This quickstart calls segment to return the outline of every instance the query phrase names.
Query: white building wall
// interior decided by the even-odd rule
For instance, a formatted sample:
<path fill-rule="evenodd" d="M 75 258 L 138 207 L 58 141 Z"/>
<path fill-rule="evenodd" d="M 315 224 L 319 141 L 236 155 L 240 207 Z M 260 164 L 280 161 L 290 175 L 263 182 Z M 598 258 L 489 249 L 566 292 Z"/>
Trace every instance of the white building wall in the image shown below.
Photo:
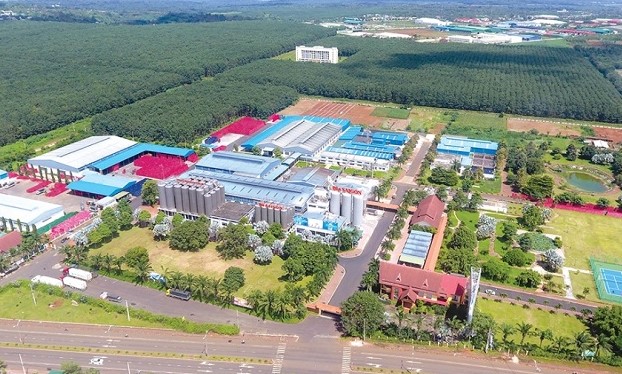
<path fill-rule="evenodd" d="M 338 48 L 334 47 L 327 48 L 322 46 L 307 47 L 305 46 L 296 46 L 296 61 L 304 61 L 324 63 L 331 63 L 335 64 L 338 63 Z"/>

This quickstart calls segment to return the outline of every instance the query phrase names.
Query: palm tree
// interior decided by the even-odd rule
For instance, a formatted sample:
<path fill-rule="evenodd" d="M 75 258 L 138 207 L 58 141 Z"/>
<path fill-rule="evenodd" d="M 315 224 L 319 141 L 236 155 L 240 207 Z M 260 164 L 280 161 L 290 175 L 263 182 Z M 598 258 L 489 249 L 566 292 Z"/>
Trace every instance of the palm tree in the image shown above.
<path fill-rule="evenodd" d="M 148 278 L 149 277 L 149 273 L 153 270 L 151 264 L 147 261 L 140 261 L 135 264 L 134 269 L 136 276 L 136 281 L 141 284 L 145 282 Z"/>
<path fill-rule="evenodd" d="M 193 288 L 197 298 L 201 301 L 207 300 L 209 293 L 210 284 L 210 280 L 207 276 L 203 275 L 199 275 L 194 278 L 194 283 Z"/>
<path fill-rule="evenodd" d="M 285 287 L 285 294 L 288 298 L 289 304 L 293 306 L 302 305 L 308 300 L 308 296 L 303 287 L 295 285 L 288 283 Z"/>
<path fill-rule="evenodd" d="M 73 247 L 75 246 L 70 245 L 66 245 L 62 247 L 61 247 L 60 251 L 65 257 L 64 263 L 70 263 L 73 261 L 71 261 L 73 254 Z"/>
<path fill-rule="evenodd" d="M 454 338 L 458 336 L 459 332 L 461 331 L 464 326 L 464 322 L 455 316 L 450 319 L 446 321 L 447 327 L 451 330 L 451 334 Z"/>
<path fill-rule="evenodd" d="M 553 336 L 553 334 L 551 330 L 549 329 L 543 329 L 545 330 L 540 329 L 536 329 L 536 331 L 540 340 L 539 347 L 542 348 L 543 342 L 545 340 L 552 340 Z"/>
<path fill-rule="evenodd" d="M 610 351 L 612 347 L 610 342 L 610 338 L 604 334 L 600 334 L 594 338 L 595 351 L 595 355 L 599 355 L 599 354 L 602 348 L 603 349 L 607 351 Z"/>
<path fill-rule="evenodd" d="M 404 320 L 406 317 L 406 312 L 402 305 L 396 307 L 395 316 L 397 320 L 398 334 L 400 337 L 401 335 L 402 325 Z"/>
<path fill-rule="evenodd" d="M 97 254 L 92 256 L 88 259 L 90 259 L 91 265 L 95 270 L 99 270 L 101 268 L 103 261 L 103 257 L 105 257 L 101 254 Z"/>
<path fill-rule="evenodd" d="M 517 324 L 517 330 L 521 336 L 520 346 L 521 345 L 523 347 L 525 338 L 529 335 L 533 327 L 533 325 L 523 322 L 521 322 Z"/>
<path fill-rule="evenodd" d="M 116 269 L 117 274 L 120 274 L 122 271 L 122 267 L 125 263 L 125 259 L 124 256 L 120 256 L 118 257 L 114 257 L 113 261 L 113 265 L 117 268 Z"/>
<path fill-rule="evenodd" d="M 220 291 L 222 279 L 213 279 L 211 285 L 212 289 L 211 294 L 213 298 L 213 300 L 218 301 L 220 297 Z"/>
<path fill-rule="evenodd" d="M 103 256 L 102 261 L 102 265 L 104 269 L 107 273 L 111 273 L 111 269 L 114 263 L 115 258 L 113 255 L 107 254 Z"/>
<path fill-rule="evenodd" d="M 246 298 L 247 302 L 251 305 L 252 309 L 255 314 L 259 315 L 261 311 L 262 301 L 263 298 L 264 300 L 264 293 L 259 290 L 254 290 L 250 292 L 250 293 Z"/>
<path fill-rule="evenodd" d="M 567 347 L 569 343 L 567 338 L 564 336 L 555 336 L 551 341 L 551 347 L 553 352 L 558 353 L 563 353 Z"/>
<path fill-rule="evenodd" d="M 286 295 L 282 292 L 277 292 L 272 308 L 274 309 L 272 315 L 277 318 L 281 320 L 288 318 L 290 314 L 288 306 L 289 306 L 288 300 Z"/>
<path fill-rule="evenodd" d="M 508 337 L 513 334 L 515 330 L 513 326 L 509 324 L 506 323 L 502 323 L 499 327 L 499 329 L 502 335 L 502 341 L 505 346 L 507 346 L 509 342 Z"/>
<path fill-rule="evenodd" d="M 181 288 L 186 291 L 192 292 L 195 281 L 195 279 L 194 275 L 190 273 L 187 273 L 182 276 L 180 288 Z"/>
<path fill-rule="evenodd" d="M 86 258 L 88 253 L 88 248 L 87 248 L 83 246 L 73 246 L 72 257 L 73 261 L 78 264 L 82 263 Z"/>
<path fill-rule="evenodd" d="M 374 286 L 375 287 L 377 283 L 377 277 L 378 277 L 377 273 L 371 272 L 372 271 L 367 271 L 363 274 L 361 282 L 361 288 L 365 289 L 367 291 L 371 292 Z"/>
<path fill-rule="evenodd" d="M 414 322 L 416 327 L 415 338 L 416 340 L 420 340 L 422 327 L 423 326 L 424 316 L 420 314 L 415 318 Z"/>
<path fill-rule="evenodd" d="M 581 332 L 575 334 L 574 336 L 576 352 L 578 357 L 581 357 L 584 351 L 585 351 L 592 341 L 592 339 L 590 335 L 585 331 L 581 331 Z"/>
<path fill-rule="evenodd" d="M 273 316 L 275 313 L 275 305 L 277 301 L 278 295 L 276 291 L 274 290 L 267 290 L 265 294 L 266 310 L 268 315 Z"/>
<path fill-rule="evenodd" d="M 178 271 L 174 271 L 169 274 L 166 278 L 167 287 L 169 288 L 180 289 L 182 288 L 183 279 L 184 275 L 180 272 Z"/>
<path fill-rule="evenodd" d="M 4 256 L 5 255 L 0 255 L 0 272 L 4 272 L 9 266 L 9 262 L 10 264 L 8 257 Z"/>

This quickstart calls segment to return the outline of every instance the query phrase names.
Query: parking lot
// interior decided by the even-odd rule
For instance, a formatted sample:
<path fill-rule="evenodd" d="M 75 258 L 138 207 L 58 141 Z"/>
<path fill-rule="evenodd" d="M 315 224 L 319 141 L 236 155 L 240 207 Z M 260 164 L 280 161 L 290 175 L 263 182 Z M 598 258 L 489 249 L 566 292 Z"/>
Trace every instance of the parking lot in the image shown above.
<path fill-rule="evenodd" d="M 38 183 L 28 180 L 15 180 L 17 183 L 13 187 L 0 189 L 0 193 L 12 196 L 18 196 L 24 198 L 41 201 L 49 203 L 58 204 L 64 207 L 65 212 L 80 211 L 81 209 L 81 204 L 83 204 L 86 210 L 86 202 L 90 199 L 83 197 L 71 195 L 67 192 L 62 193 L 54 197 L 48 197 L 44 194 L 37 194 L 36 192 L 30 193 L 26 192 L 27 189 L 36 185 Z"/>

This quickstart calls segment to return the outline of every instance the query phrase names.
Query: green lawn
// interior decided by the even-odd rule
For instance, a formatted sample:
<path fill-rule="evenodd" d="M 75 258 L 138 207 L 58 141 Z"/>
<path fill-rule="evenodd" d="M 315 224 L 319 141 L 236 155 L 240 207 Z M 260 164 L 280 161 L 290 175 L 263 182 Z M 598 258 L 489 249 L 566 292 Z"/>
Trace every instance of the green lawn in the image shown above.
<path fill-rule="evenodd" d="M 479 213 L 477 212 L 461 211 L 457 211 L 456 214 L 457 218 L 465 225 L 473 231 L 477 230 L 476 229 L 476 224 L 478 223 L 479 217 Z"/>
<path fill-rule="evenodd" d="M 561 235 L 566 257 L 565 266 L 589 270 L 589 257 L 593 256 L 601 260 L 616 263 L 621 263 L 620 256 L 620 243 L 622 243 L 622 230 L 616 229 L 622 226 L 622 219 L 600 215 L 596 215 L 556 209 L 552 220 L 543 227 L 545 233 Z"/>
<path fill-rule="evenodd" d="M 109 325 L 117 325 L 143 327 L 166 327 L 160 324 L 133 318 L 128 322 L 125 312 L 108 311 L 93 305 L 89 305 L 79 302 L 79 295 L 74 295 L 75 303 L 66 298 L 48 294 L 39 288 L 35 289 L 35 296 L 38 305 L 34 306 L 30 290 L 27 286 L 19 287 L 12 287 L 6 286 L 0 292 L 0 300 L 2 300 L 2 308 L 0 308 L 0 318 L 57 321 L 69 321 L 79 323 L 93 323 Z"/>
<path fill-rule="evenodd" d="M 480 181 L 473 185 L 473 191 L 488 194 L 497 194 L 501 192 L 501 188 L 502 182 L 501 177 L 497 177 L 493 179 L 485 179 Z"/>
<path fill-rule="evenodd" d="M 294 50 L 290 51 L 274 57 L 272 59 L 278 60 L 291 61 L 295 61 L 296 59 L 296 52 L 297 51 Z"/>
<path fill-rule="evenodd" d="M 405 109 L 389 107 L 378 107 L 370 114 L 377 117 L 381 117 L 401 119 L 406 119 L 410 116 L 410 111 Z"/>
<path fill-rule="evenodd" d="M 473 128 L 498 128 L 507 129 L 507 120 L 505 117 L 501 117 L 496 113 L 481 112 L 469 111 L 454 111 L 458 113 L 458 116 L 455 122 L 456 125 L 467 126 Z"/>
<path fill-rule="evenodd" d="M 525 309 L 521 306 L 515 305 L 511 305 L 509 301 L 497 302 L 490 300 L 485 300 L 480 297 L 477 301 L 477 309 L 482 312 L 493 316 L 497 324 L 507 323 L 511 325 L 515 326 L 520 322 L 525 322 L 531 324 L 536 328 L 545 329 L 551 329 L 556 336 L 560 336 L 572 337 L 574 334 L 585 330 L 586 326 L 578 318 L 571 316 L 567 316 L 560 312 L 552 313 L 545 311 L 538 310 L 536 305 L 531 306 L 529 309 Z M 540 343 L 536 337 L 530 337 L 525 340 L 534 343 Z M 516 341 L 520 341 L 520 335 L 516 333 L 510 337 Z M 496 337 L 500 339 L 501 335 Z"/>
<path fill-rule="evenodd" d="M 151 230 L 135 227 L 130 230 L 121 233 L 118 237 L 98 248 L 90 250 L 90 255 L 101 253 L 106 253 L 118 256 L 124 255 L 130 248 L 141 246 L 148 249 L 152 266 L 155 272 L 176 271 L 219 278 L 223 276 L 226 269 L 232 266 L 243 268 L 246 279 L 245 285 L 236 293 L 237 297 L 247 295 L 250 290 L 261 288 L 262 290 L 277 289 L 284 287 L 285 283 L 277 280 L 285 273 L 280 269 L 284 261 L 276 255 L 271 264 L 262 266 L 253 263 L 253 254 L 249 251 L 244 258 L 226 261 L 221 259 L 215 249 L 216 243 L 210 242 L 206 248 L 198 252 L 181 252 L 170 249 L 167 241 L 153 241 Z M 301 284 L 308 283 L 309 279 L 304 279 Z"/>
<path fill-rule="evenodd" d="M 586 300 L 597 302 L 605 302 L 599 299 L 594 280 L 593 275 L 589 274 L 579 273 L 570 271 L 570 277 L 574 294 L 583 294 L 583 290 L 587 287 L 589 289 L 589 293 L 586 295 Z"/>

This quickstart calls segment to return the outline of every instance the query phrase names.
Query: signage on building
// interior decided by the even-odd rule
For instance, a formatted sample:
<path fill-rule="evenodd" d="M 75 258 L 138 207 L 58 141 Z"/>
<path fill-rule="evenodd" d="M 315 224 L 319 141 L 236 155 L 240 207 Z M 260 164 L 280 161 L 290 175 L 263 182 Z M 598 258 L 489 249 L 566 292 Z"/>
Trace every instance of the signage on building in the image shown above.
<path fill-rule="evenodd" d="M 279 204 L 273 203 L 262 202 L 258 202 L 258 206 L 261 207 L 278 210 L 284 210 L 286 209 L 285 206 Z"/>
<path fill-rule="evenodd" d="M 334 186 L 332 186 L 332 190 L 335 191 L 343 193 L 346 193 L 354 195 L 361 195 L 363 194 L 362 191 L 353 188 Z"/>

